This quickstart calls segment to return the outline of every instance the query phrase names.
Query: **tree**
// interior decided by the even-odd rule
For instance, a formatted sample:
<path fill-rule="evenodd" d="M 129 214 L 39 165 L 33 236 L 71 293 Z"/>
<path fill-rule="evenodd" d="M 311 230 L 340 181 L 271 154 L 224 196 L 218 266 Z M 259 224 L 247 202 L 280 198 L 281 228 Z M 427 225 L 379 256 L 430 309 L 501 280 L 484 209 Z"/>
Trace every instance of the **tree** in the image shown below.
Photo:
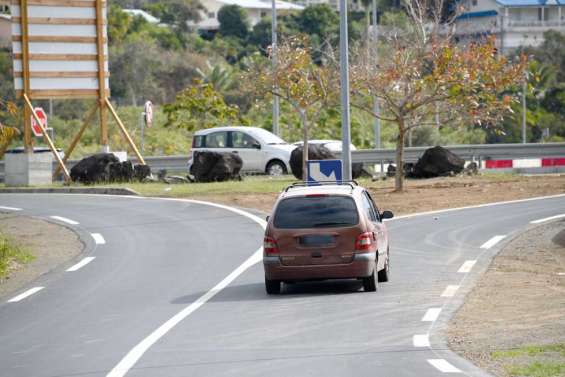
<path fill-rule="evenodd" d="M 436 11 L 430 12 L 431 6 L 424 1 L 409 1 L 407 5 L 409 28 L 387 39 L 390 49 L 386 55 L 386 59 L 381 56 L 378 67 L 363 48 L 352 61 L 351 70 L 352 105 L 371 113 L 376 117 L 393 123 L 397 126 L 395 191 L 404 191 L 403 160 L 406 135 L 413 129 L 425 125 L 437 116 L 443 124 L 477 124 L 488 127 L 495 127 L 516 98 L 510 95 L 502 96 L 503 91 L 521 82 L 526 62 L 524 57 L 517 63 L 511 63 L 503 56 L 498 54 L 492 39 L 482 43 L 476 43 L 466 46 L 456 45 L 448 33 L 440 32 L 440 22 L 443 16 L 441 1 Z M 373 112 L 372 98 L 379 98 L 381 111 L 378 115 Z"/>
<path fill-rule="evenodd" d="M 158 2 L 145 5 L 143 8 L 159 19 L 163 23 L 171 25 L 176 29 L 186 32 L 189 31 L 188 21 L 196 22 L 200 20 L 200 11 L 205 9 L 198 0 L 168 0 L 165 2 Z"/>
<path fill-rule="evenodd" d="M 174 126 L 186 129 L 192 131 L 204 128 L 246 123 L 239 115 L 239 110 L 236 106 L 232 106 L 225 103 L 222 95 L 215 90 L 211 84 L 204 84 L 200 81 L 195 81 L 194 84 L 184 90 L 177 95 L 175 102 L 164 106 L 164 112 L 167 116 L 167 126 Z"/>
<path fill-rule="evenodd" d="M 262 97 L 268 94 L 276 96 L 289 103 L 298 114 L 300 118 L 302 127 L 304 144 L 303 148 L 303 174 L 306 175 L 306 163 L 308 156 L 309 118 L 317 118 L 326 105 L 332 101 L 337 93 L 337 76 L 328 67 L 316 65 L 312 59 L 311 51 L 307 39 L 296 37 L 281 41 L 277 53 L 278 63 L 276 67 L 263 60 L 258 60 L 252 65 L 243 79 L 243 82 L 248 84 L 248 91 Z"/>
<path fill-rule="evenodd" d="M 2 158 L 6 150 L 13 140 L 17 138 L 20 134 L 19 130 L 15 127 L 12 127 L 4 125 L 0 121 L 0 158 Z M 0 99 L 0 118 L 3 118 L 7 116 L 10 117 L 18 118 L 19 112 L 16 106 L 13 102 Z"/>
<path fill-rule="evenodd" d="M 232 36 L 244 40 L 246 39 L 249 31 L 249 23 L 247 13 L 243 8 L 237 5 L 224 5 L 218 12 L 217 18 L 220 24 L 219 28 L 219 32 L 223 37 Z"/>

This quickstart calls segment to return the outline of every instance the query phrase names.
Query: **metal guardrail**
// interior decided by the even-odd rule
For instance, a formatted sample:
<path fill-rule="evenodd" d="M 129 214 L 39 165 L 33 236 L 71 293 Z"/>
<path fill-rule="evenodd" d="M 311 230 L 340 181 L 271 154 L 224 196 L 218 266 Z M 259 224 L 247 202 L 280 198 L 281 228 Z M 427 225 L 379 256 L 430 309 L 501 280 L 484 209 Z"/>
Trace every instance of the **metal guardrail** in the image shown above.
<path fill-rule="evenodd" d="M 444 147 L 462 158 L 469 161 L 473 160 L 478 161 L 490 159 L 510 159 L 556 157 L 565 157 L 565 143 L 545 143 L 543 144 L 492 144 L 470 145 L 460 145 L 446 146 Z M 154 172 L 163 169 L 170 171 L 186 172 L 189 155 L 176 155 L 174 156 L 161 156 L 145 157 L 146 162 Z M 395 149 L 382 149 L 374 150 L 362 150 L 352 151 L 352 161 L 373 164 L 383 162 L 394 162 L 396 153 Z M 431 147 L 417 147 L 405 148 L 404 153 L 404 162 L 415 162 L 421 157 L 425 150 Z M 79 160 L 70 160 L 66 163 L 69 169 L 76 164 Z M 0 176 L 4 176 L 4 162 L 0 160 Z M 136 159 L 132 159 L 132 162 L 136 163 Z"/>

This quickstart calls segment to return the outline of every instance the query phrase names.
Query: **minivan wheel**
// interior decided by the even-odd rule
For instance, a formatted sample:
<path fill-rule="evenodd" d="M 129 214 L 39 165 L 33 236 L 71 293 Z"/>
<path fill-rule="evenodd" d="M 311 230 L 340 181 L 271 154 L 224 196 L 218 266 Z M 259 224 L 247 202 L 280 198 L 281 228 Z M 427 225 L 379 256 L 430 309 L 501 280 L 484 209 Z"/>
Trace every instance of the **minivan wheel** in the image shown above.
<path fill-rule="evenodd" d="M 362 280 L 364 291 L 369 292 L 374 292 L 377 290 L 378 284 L 376 268 L 375 269 L 371 275 L 367 277 L 362 278 Z"/>
<path fill-rule="evenodd" d="M 387 259 L 384 268 L 378 272 L 378 281 L 381 282 L 388 282 L 390 277 L 390 258 L 388 250 L 387 252 Z"/>
<path fill-rule="evenodd" d="M 278 280 L 271 280 L 266 278 L 268 277 L 265 277 L 265 284 L 266 292 L 269 294 L 279 294 L 281 290 L 281 282 Z"/>
<path fill-rule="evenodd" d="M 278 176 L 286 174 L 286 168 L 282 162 L 278 161 L 271 161 L 267 166 L 266 171 L 267 175 L 274 176 Z"/>

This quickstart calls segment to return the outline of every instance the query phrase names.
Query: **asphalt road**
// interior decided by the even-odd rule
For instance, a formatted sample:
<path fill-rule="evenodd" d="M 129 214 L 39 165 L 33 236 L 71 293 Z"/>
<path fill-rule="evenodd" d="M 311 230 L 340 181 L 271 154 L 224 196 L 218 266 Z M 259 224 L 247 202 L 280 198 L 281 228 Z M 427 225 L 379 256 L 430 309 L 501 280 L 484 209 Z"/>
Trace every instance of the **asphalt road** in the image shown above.
<path fill-rule="evenodd" d="M 263 228 L 260 220 L 223 208 L 183 201 L 84 195 L 1 194 L 0 211 L 20 209 L 22 214 L 49 219 L 77 230 L 87 245 L 85 253 L 76 260 L 44 276 L 0 303 L 0 376 L 15 377 L 109 376 L 294 376 L 441 376 L 449 372 L 472 376 L 485 376 L 483 372 L 445 348 L 442 334 L 445 324 L 498 248 L 535 220 L 565 213 L 565 196 L 395 219 L 388 224 L 391 235 L 392 282 L 380 284 L 378 293 L 365 293 L 357 281 L 341 281 L 286 285 L 281 296 L 270 297 L 265 294 L 262 268 L 256 252 L 262 243 Z"/>

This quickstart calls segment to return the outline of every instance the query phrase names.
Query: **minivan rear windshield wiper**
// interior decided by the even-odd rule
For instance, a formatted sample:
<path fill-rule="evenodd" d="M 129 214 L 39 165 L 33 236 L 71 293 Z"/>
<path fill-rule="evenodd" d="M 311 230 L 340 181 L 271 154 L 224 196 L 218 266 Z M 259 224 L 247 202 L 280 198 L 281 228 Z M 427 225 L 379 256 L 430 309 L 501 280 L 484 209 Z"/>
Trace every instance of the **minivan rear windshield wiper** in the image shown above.
<path fill-rule="evenodd" d="M 336 225 L 353 225 L 348 222 L 323 222 L 319 223 L 316 223 L 311 226 L 315 227 L 331 226 Z"/>

